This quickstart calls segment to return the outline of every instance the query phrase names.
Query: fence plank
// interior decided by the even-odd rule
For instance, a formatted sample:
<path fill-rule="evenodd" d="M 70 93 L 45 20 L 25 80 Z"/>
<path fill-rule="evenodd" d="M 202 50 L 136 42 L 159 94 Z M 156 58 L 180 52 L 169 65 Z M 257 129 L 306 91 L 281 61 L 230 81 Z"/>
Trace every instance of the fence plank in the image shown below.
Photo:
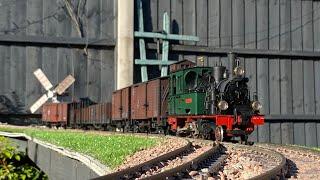
<path fill-rule="evenodd" d="M 111 102 L 111 97 L 112 93 L 115 89 L 114 84 L 115 80 L 114 75 L 115 71 L 115 62 L 113 50 L 103 50 L 101 53 L 101 101 L 104 102 Z M 114 7 L 114 0 L 100 0 L 102 5 L 101 7 L 102 11 L 101 16 L 101 26 L 100 24 L 101 32 L 100 37 L 103 38 L 114 39 L 114 31 L 110 25 L 115 23 Z M 151 26 L 149 30 L 152 31 L 152 22 L 150 22 Z M 151 17 L 149 18 L 153 20 Z M 106 32 L 104 31 L 107 30 Z"/>
<path fill-rule="evenodd" d="M 114 75 L 115 72 L 114 71 L 115 66 L 114 65 L 114 54 L 112 50 L 105 50 L 101 52 L 101 61 L 102 59 L 101 66 L 101 89 L 102 89 L 101 94 L 101 101 L 104 102 L 111 102 L 111 99 L 112 93 L 115 89 L 114 84 L 115 80 Z M 108 79 L 108 81 L 105 80 Z"/>
<path fill-rule="evenodd" d="M 231 16 L 232 10 L 232 1 L 230 0 L 222 0 L 224 1 L 220 1 L 220 21 L 221 19 L 220 26 L 220 47 L 223 48 L 231 48 L 232 46 L 232 14 Z M 221 57 L 221 62 L 223 66 L 229 67 L 229 62 L 227 57 Z M 229 69 L 229 72 L 233 71 Z"/>
<path fill-rule="evenodd" d="M 269 114 L 270 110 L 269 109 L 269 82 L 269 63 L 268 59 L 264 58 L 258 58 L 257 61 L 257 87 L 259 100 L 261 103 L 263 107 L 261 113 L 265 114 Z M 261 1 L 257 1 L 257 6 L 256 4 L 257 10 L 257 48 L 260 49 L 268 49 L 268 32 L 264 30 L 268 29 L 268 0 L 259 0 Z M 258 135 L 258 141 L 261 142 L 269 142 L 270 138 L 270 134 L 269 123 L 265 123 L 263 126 L 259 126 Z"/>
<path fill-rule="evenodd" d="M 115 5 L 115 1 L 113 0 L 100 0 L 101 8 L 100 16 L 101 18 L 100 32 L 100 36 L 103 40 L 105 38 L 111 40 L 115 40 L 115 30 L 114 26 L 116 26 L 115 22 L 116 18 L 114 11 L 116 7 Z"/>
<path fill-rule="evenodd" d="M 150 15 L 149 15 L 151 18 L 151 25 L 147 25 L 146 28 L 146 30 L 148 30 L 152 29 L 152 31 L 156 31 L 159 30 L 158 23 L 159 19 L 158 21 L 158 0 L 150 0 Z M 147 26 L 151 26 L 150 28 Z M 139 27 L 137 26 L 136 26 L 137 28 Z"/>
<path fill-rule="evenodd" d="M 70 74 L 74 75 L 73 62 L 71 58 L 72 54 L 71 49 L 69 48 L 57 48 L 58 74 L 58 82 L 61 82 L 66 76 Z M 57 37 L 69 37 L 71 36 L 72 26 L 70 19 L 67 14 L 66 11 L 58 11 L 58 16 L 60 17 L 56 20 L 58 21 L 57 28 Z M 66 93 L 69 97 L 73 97 L 74 93 L 74 85 L 73 85 L 67 89 Z"/>
<path fill-rule="evenodd" d="M 280 114 L 280 75 L 279 77 L 280 71 L 280 64 L 279 59 L 270 59 L 269 62 L 269 83 L 270 97 L 269 95 L 270 101 L 270 114 Z M 269 3 L 269 49 L 274 50 L 279 50 L 279 39 L 280 41 L 279 34 L 279 28 L 275 28 L 279 27 L 280 23 L 279 14 L 279 10 L 280 6 L 279 5 L 280 0 L 270 0 Z M 270 123 L 270 142 L 275 143 L 281 143 L 281 123 Z"/>
<path fill-rule="evenodd" d="M 313 13 L 313 17 L 314 29 L 313 31 L 317 33 L 315 33 L 314 34 L 314 51 L 320 51 L 320 33 L 317 32 L 319 32 L 320 32 L 320 20 L 319 22 L 320 16 L 320 11 L 317 9 L 320 9 L 320 1 L 314 1 L 313 4 L 313 9 L 314 9 Z M 320 64 L 319 59 L 318 61 L 314 61 L 315 83 L 315 110 L 316 114 L 320 114 Z M 318 134 L 320 134 L 320 130 L 319 129 Z M 320 146 L 320 144 L 317 145 Z"/>
<path fill-rule="evenodd" d="M 17 100 L 18 101 L 16 106 L 20 106 L 20 108 L 24 109 L 25 103 L 25 98 L 26 80 L 25 76 L 26 72 L 26 51 L 25 47 L 21 46 L 11 46 L 11 53 L 10 78 L 11 86 L 10 86 L 12 93 L 16 94 Z M 26 35 L 26 30 L 24 29 L 20 29 L 14 26 L 14 24 L 22 26 L 26 19 L 26 1 L 16 1 L 15 4 L 10 6 L 10 11 L 11 13 L 9 17 L 11 17 L 10 29 L 16 29 L 12 31 L 13 36 L 14 35 Z M 16 113 L 20 113 L 22 112 L 18 112 Z"/>
<path fill-rule="evenodd" d="M 220 36 L 219 38 L 220 30 L 219 26 L 220 24 L 220 0 L 212 0 L 208 1 L 208 45 L 211 46 L 216 47 L 220 47 Z M 215 66 L 220 61 L 220 57 L 212 56 L 210 58 L 209 56 L 208 65 L 211 66 Z"/>
<path fill-rule="evenodd" d="M 39 82 L 34 76 L 33 73 L 37 68 L 41 68 L 42 50 L 42 48 L 38 47 L 26 47 L 26 61 L 28 62 L 26 65 L 26 90 L 25 94 L 26 98 L 26 107 L 27 109 L 40 97 L 42 93 L 41 94 L 42 87 Z M 43 1 L 41 0 L 28 0 L 27 5 L 26 18 L 32 21 L 39 19 L 39 17 L 42 17 L 42 5 Z M 28 35 L 42 35 L 43 31 L 42 30 L 42 22 L 39 22 L 28 26 L 26 30 Z"/>
<path fill-rule="evenodd" d="M 318 33 L 320 30 L 320 20 L 319 22 L 320 16 L 320 11 L 317 10 L 320 8 L 320 2 L 318 1 L 313 1 L 313 20 L 314 26 L 313 24 L 314 30 L 313 29 L 314 35 L 314 51 L 319 51 L 320 49 L 320 34 Z M 315 112 L 316 114 L 320 114 L 320 64 L 319 60 L 314 62 L 315 82 Z M 317 145 L 319 148 L 320 144 L 320 123 L 318 123 L 316 124 L 317 128 Z"/>
<path fill-rule="evenodd" d="M 317 123 L 317 147 L 320 147 L 320 123 Z"/>
<path fill-rule="evenodd" d="M 4 95 L 10 92 L 10 47 L 6 46 L 0 46 L 0 61 L 1 65 L 0 70 L 0 83 L 1 81 L 0 94 L 3 95 Z M 7 7 L 10 7 L 12 5 L 9 0 L 7 0 L 2 3 L 8 4 L 8 6 L 0 10 L 0 34 L 5 34 L 10 28 L 10 8 Z"/>
<path fill-rule="evenodd" d="M 163 28 L 163 15 L 166 11 L 167 12 L 169 17 L 171 17 L 171 5 L 170 0 L 159 0 L 158 3 L 158 30 L 162 30 Z"/>
<path fill-rule="evenodd" d="M 198 36 L 200 41 L 196 43 L 198 44 L 196 45 L 207 46 L 208 44 L 208 35 L 207 37 L 208 31 L 207 33 L 208 27 L 208 1 L 206 0 L 197 0 L 196 3 L 196 30 L 197 36 Z"/>
<path fill-rule="evenodd" d="M 176 34 L 183 34 L 183 1 L 171 1 L 171 33 Z M 177 54 L 169 53 L 169 59 L 178 60 L 183 60 L 183 58 L 184 58 L 182 54 Z M 174 44 L 183 44 L 183 41 L 172 41 L 169 43 Z M 157 9 L 156 7 L 155 9 Z"/>
<path fill-rule="evenodd" d="M 101 64 L 102 62 L 99 50 L 91 49 L 89 49 L 88 52 L 87 60 L 88 76 L 87 74 L 88 80 L 88 92 L 87 92 L 90 99 L 96 102 L 99 102 L 101 98 Z M 86 10 L 87 10 L 86 14 L 86 18 L 88 19 L 87 34 L 88 37 L 97 38 L 101 37 L 100 36 L 101 17 L 101 10 L 100 1 L 98 0 L 92 0 L 87 2 Z"/>
<path fill-rule="evenodd" d="M 245 43 L 244 39 L 245 35 L 245 29 L 242 27 L 244 27 L 245 19 L 244 14 L 245 16 L 245 8 L 244 1 L 233 0 L 232 3 L 232 47 L 235 48 L 244 48 Z M 240 60 L 240 66 L 244 68 L 245 68 L 245 62 L 244 58 L 240 57 L 237 58 Z"/>
<path fill-rule="evenodd" d="M 293 90 L 292 88 L 293 98 L 293 113 L 296 114 L 304 114 L 303 99 L 303 61 L 301 60 L 292 60 L 292 84 Z M 301 20 L 302 22 L 301 15 L 301 1 L 291 1 L 291 29 L 292 37 L 294 37 L 292 40 L 292 50 L 301 51 L 302 49 L 302 37 Z M 294 123 L 294 143 L 297 144 L 301 145 L 305 145 L 305 123 L 301 122 L 297 123 Z"/>
<path fill-rule="evenodd" d="M 183 3 L 183 34 L 186 35 L 196 35 L 196 1 L 194 0 L 184 0 Z M 196 56 L 194 55 L 184 55 L 184 58 L 190 60 L 194 62 L 196 62 Z M 197 43 L 190 41 L 184 41 L 184 44 L 187 45 L 194 45 Z"/>
<path fill-rule="evenodd" d="M 291 59 L 280 60 L 280 76 L 281 82 L 280 80 L 281 98 L 281 114 L 292 114 L 292 78 Z M 291 7 L 290 0 L 280 0 L 280 50 L 291 50 L 291 45 L 290 26 L 291 24 L 289 23 L 291 19 L 290 17 L 291 11 Z M 281 123 L 282 135 L 282 144 L 289 144 L 293 143 L 293 123 Z"/>
<path fill-rule="evenodd" d="M 57 53 L 57 49 L 52 47 L 43 47 L 42 50 L 42 58 L 43 56 L 42 63 L 42 67 L 43 71 L 47 76 L 50 81 L 54 86 L 57 85 L 58 81 L 58 68 Z M 58 24 L 55 18 L 55 17 L 58 13 L 59 9 L 57 4 L 56 1 L 43 1 L 43 14 L 42 18 L 46 20 L 43 21 L 43 30 L 44 36 L 56 36 L 57 34 L 57 30 Z"/>
<path fill-rule="evenodd" d="M 304 78 L 304 108 L 305 114 L 315 114 L 315 100 L 314 87 L 315 89 L 314 82 L 314 66 L 313 61 L 305 61 L 303 62 Z M 308 13 L 312 8 L 313 10 L 313 2 L 311 1 L 302 1 L 302 22 L 303 26 L 302 30 L 303 38 L 303 50 L 313 50 L 313 26 L 311 22 L 312 22 L 313 15 L 312 13 Z M 314 123 L 309 123 L 309 122 L 305 124 L 306 144 L 308 146 L 316 146 L 317 144 L 316 135 L 315 137 L 316 131 L 316 124 Z"/>
<path fill-rule="evenodd" d="M 75 97 L 88 97 L 87 93 L 88 89 L 87 82 L 87 70 L 88 72 L 87 65 L 87 61 L 85 55 L 84 57 L 84 53 L 83 49 L 73 49 L 72 52 L 72 59 L 74 66 L 74 76 L 76 80 L 74 83 L 74 93 Z"/>
<path fill-rule="evenodd" d="M 245 30 L 245 48 L 254 49 L 256 48 L 256 35 L 255 37 L 256 29 L 256 13 L 251 9 L 255 9 L 256 5 L 256 1 L 245 1 L 245 25 L 246 23 Z M 257 65 L 256 58 L 246 58 L 245 61 L 245 69 L 246 75 L 250 80 L 248 85 L 249 85 L 250 90 L 251 94 L 258 91 L 257 90 Z M 257 141 L 258 139 L 258 130 L 256 126 L 256 129 L 251 135 L 250 138 L 251 141 Z"/>

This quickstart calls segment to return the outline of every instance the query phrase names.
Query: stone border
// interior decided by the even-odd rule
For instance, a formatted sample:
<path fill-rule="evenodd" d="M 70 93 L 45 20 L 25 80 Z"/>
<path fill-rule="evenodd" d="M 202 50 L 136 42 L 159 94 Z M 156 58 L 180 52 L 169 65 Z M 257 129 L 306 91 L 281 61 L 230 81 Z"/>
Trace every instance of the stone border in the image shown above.
<path fill-rule="evenodd" d="M 36 144 L 40 145 L 44 147 L 52 150 L 67 157 L 77 160 L 81 162 L 99 176 L 105 175 L 111 172 L 111 169 L 101 163 L 95 159 L 87 155 L 86 155 L 73 151 L 48 143 L 42 141 L 31 137 L 25 134 L 21 133 L 12 133 L 4 132 L 0 131 L 0 135 L 12 138 L 24 138 Z M 29 144 L 28 142 L 28 146 L 29 148 Z M 29 151 L 28 154 L 29 156 Z"/>

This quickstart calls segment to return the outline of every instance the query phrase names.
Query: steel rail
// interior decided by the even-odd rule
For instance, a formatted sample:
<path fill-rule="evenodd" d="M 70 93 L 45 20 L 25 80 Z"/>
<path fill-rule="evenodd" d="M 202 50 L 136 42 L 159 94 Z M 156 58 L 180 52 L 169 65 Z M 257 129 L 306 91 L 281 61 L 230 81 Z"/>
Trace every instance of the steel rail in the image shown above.
<path fill-rule="evenodd" d="M 129 168 L 115 172 L 102 176 L 93 179 L 96 180 L 112 180 L 121 179 L 121 178 L 134 173 L 142 170 L 142 168 L 146 166 L 150 166 L 159 162 L 170 159 L 170 158 L 180 154 L 191 148 L 191 142 L 187 140 L 189 142 L 184 146 L 179 148 L 168 153 L 155 158 L 141 164 L 139 164 Z"/>
<path fill-rule="evenodd" d="M 270 170 L 251 178 L 248 179 L 253 180 L 262 180 L 267 179 L 265 180 L 274 179 L 276 176 L 281 175 L 285 175 L 285 172 L 287 168 L 286 161 L 286 159 L 282 154 L 272 150 L 266 149 L 262 147 L 251 146 L 247 146 L 243 147 L 243 145 L 236 145 L 240 148 L 248 149 L 252 150 L 272 156 L 280 160 L 280 163 L 276 166 Z"/>
<path fill-rule="evenodd" d="M 318 150 L 313 149 L 306 147 L 299 146 L 293 145 L 278 144 L 268 143 L 255 143 L 256 146 L 264 148 L 285 148 L 297 151 L 309 152 L 310 153 L 316 154 L 320 156 L 320 151 Z"/>
<path fill-rule="evenodd" d="M 173 176 L 179 172 L 182 172 L 188 169 L 190 169 L 197 165 L 198 164 L 204 161 L 213 155 L 220 152 L 221 148 L 221 146 L 219 145 L 215 145 L 217 146 L 214 146 L 207 151 L 196 157 L 195 158 L 188 161 L 179 166 L 164 171 L 141 179 L 147 179 L 151 180 L 164 179 L 167 177 L 169 177 Z"/>

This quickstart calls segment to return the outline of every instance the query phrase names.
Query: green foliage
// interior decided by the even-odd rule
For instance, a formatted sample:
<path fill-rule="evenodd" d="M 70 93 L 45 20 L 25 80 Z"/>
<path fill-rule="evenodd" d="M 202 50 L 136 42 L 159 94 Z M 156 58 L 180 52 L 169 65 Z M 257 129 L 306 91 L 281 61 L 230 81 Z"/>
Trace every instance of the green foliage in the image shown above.
<path fill-rule="evenodd" d="M 24 133 L 30 136 L 56 145 L 61 146 L 74 151 L 89 155 L 104 164 L 111 168 L 115 168 L 123 163 L 126 157 L 133 154 L 138 151 L 151 147 L 157 144 L 162 142 L 161 138 L 157 138 L 138 136 L 133 135 L 105 134 L 101 134 L 90 132 L 82 132 L 63 130 L 48 130 L 32 128 L 27 128 L 23 129 L 19 128 L 17 131 L 21 133 Z M 0 131 L 15 132 L 15 128 L 0 127 Z"/>
<path fill-rule="evenodd" d="M 16 146 L 10 142 L 7 138 L 0 136 L 0 180 L 15 180 L 20 179 L 24 180 L 29 179 L 48 179 L 46 175 L 42 172 L 36 168 L 29 164 L 29 162 L 27 158 L 22 152 L 18 152 Z"/>

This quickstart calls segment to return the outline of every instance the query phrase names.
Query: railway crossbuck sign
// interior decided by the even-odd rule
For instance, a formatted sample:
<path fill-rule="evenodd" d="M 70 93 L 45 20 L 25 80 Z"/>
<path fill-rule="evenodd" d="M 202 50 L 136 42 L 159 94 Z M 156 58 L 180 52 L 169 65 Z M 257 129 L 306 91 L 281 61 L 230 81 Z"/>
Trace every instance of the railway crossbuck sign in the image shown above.
<path fill-rule="evenodd" d="M 49 80 L 46 76 L 41 69 L 38 69 L 33 73 L 45 89 L 47 92 L 47 93 L 41 96 L 30 108 L 31 113 L 33 113 L 37 111 L 44 103 L 50 99 L 52 99 L 53 102 L 57 102 L 57 94 L 59 95 L 63 94 L 66 90 L 67 89 L 73 84 L 75 80 L 73 76 L 69 75 L 53 89 L 52 90 L 53 86 Z"/>

